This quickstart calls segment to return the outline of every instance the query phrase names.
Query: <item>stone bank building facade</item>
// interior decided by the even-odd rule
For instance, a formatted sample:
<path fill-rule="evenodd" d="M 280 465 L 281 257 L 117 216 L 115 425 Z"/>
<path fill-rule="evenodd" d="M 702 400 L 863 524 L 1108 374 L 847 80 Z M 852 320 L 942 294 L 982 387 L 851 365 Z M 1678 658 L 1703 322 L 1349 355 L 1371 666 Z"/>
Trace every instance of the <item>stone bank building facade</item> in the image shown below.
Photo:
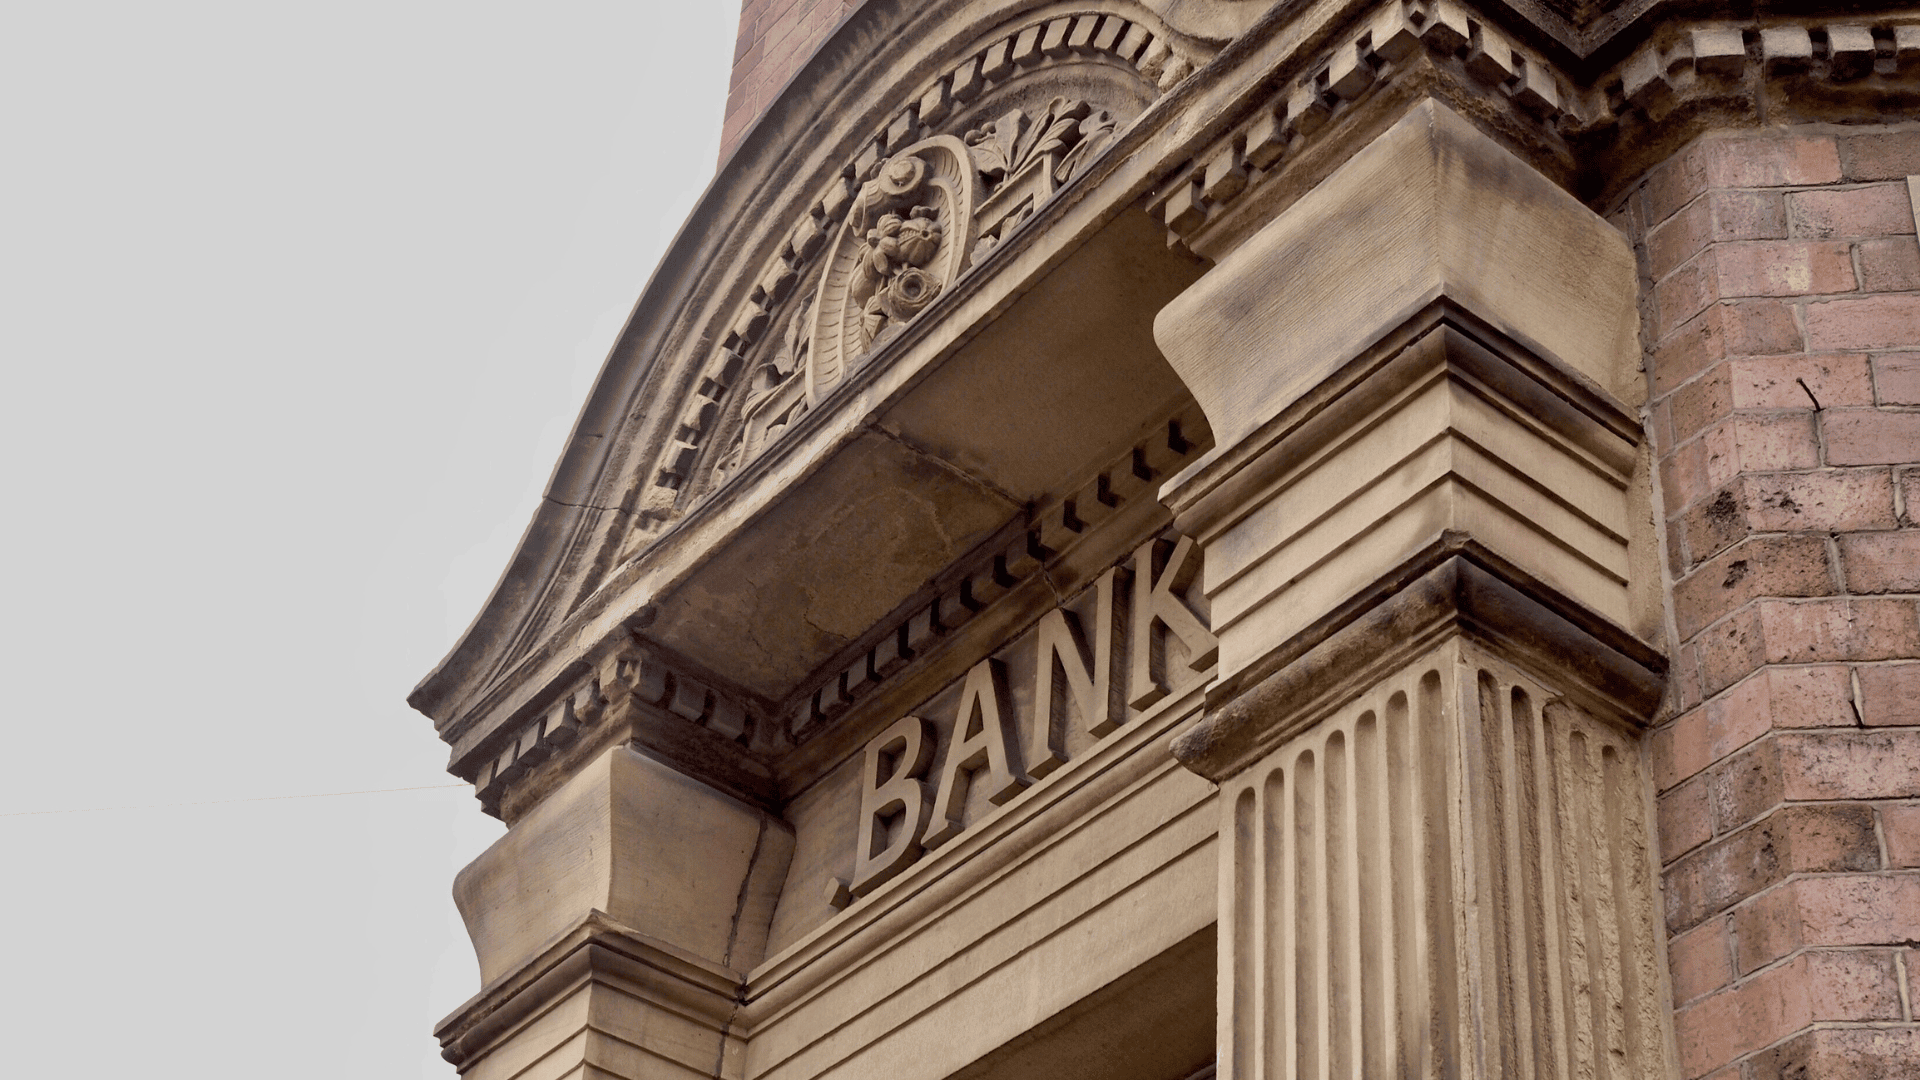
<path fill-rule="evenodd" d="M 455 881 L 484 985 L 437 1033 L 468 1079 L 959 1080 L 1849 1078 L 1920 1076 L 1920 242 L 1920 9 L 1556 0 L 749 0 L 743 13 L 721 167 L 613 347 L 523 543 L 474 627 L 412 695 L 506 834 Z"/>

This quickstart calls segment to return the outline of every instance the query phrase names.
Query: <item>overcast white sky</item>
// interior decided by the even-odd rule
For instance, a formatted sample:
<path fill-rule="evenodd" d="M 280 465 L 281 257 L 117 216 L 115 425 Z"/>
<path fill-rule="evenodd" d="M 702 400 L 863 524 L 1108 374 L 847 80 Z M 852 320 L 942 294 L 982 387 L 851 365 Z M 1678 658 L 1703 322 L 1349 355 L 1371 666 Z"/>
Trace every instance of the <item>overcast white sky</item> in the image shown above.
<path fill-rule="evenodd" d="M 713 172 L 738 1 L 174 3 L 15 3 L 0 34 L 0 453 L 5 482 L 0 722 L 0 1076 L 450 1077 L 430 1027 L 477 990 L 477 970 L 448 895 L 453 873 L 501 832 L 462 788 L 284 798 L 449 784 L 444 745 L 402 699 L 476 612 L 519 537 L 591 380 L 646 277 Z"/>

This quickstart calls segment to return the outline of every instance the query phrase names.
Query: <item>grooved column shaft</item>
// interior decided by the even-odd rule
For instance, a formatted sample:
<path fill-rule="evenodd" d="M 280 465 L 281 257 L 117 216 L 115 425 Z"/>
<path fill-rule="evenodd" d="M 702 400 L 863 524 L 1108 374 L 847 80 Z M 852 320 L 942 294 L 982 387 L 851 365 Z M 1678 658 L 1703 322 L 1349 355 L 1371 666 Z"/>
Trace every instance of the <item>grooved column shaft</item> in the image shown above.
<path fill-rule="evenodd" d="M 1222 1066 L 1231 1080 L 1340 1080 L 1363 1077 L 1493 1077 L 1615 1080 L 1666 1075 L 1644 779 L 1634 736 L 1579 709 L 1551 688 L 1462 638 L 1453 638 L 1315 723 L 1223 785 L 1223 834 L 1233 838 L 1222 869 Z"/>

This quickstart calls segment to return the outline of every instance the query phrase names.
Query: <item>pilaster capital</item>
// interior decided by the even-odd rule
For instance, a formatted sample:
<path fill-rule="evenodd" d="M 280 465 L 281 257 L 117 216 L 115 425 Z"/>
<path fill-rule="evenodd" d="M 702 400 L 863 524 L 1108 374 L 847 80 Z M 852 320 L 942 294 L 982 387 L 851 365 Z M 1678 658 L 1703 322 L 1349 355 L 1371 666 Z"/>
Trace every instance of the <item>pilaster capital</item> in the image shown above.
<path fill-rule="evenodd" d="M 1464 534 L 1450 532 L 1259 665 L 1210 688 L 1208 714 L 1173 741 L 1173 753 L 1186 767 L 1216 782 L 1226 781 L 1411 659 L 1453 636 L 1475 640 L 1518 665 L 1549 671 L 1562 691 L 1589 712 L 1633 729 L 1644 727 L 1665 689 L 1666 660 L 1656 649 L 1553 593 Z"/>

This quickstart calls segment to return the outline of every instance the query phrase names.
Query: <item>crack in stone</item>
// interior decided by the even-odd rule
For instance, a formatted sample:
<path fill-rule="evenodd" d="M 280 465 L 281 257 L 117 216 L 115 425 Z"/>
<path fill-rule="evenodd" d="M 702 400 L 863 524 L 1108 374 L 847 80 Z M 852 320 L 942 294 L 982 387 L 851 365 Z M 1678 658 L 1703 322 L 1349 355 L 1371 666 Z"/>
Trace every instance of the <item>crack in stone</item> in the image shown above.
<path fill-rule="evenodd" d="M 562 507 L 580 509 L 586 509 L 625 514 L 629 513 L 617 506 L 604 506 L 593 502 L 579 503 L 570 502 L 547 495 L 543 495 L 542 500 L 551 504 Z"/>
<path fill-rule="evenodd" d="M 865 429 L 900 445 L 918 457 L 926 459 L 945 471 L 960 478 L 985 493 L 1003 500 L 1017 507 L 1024 506 L 1024 501 L 986 479 L 925 448 L 920 447 L 904 437 L 874 423 L 866 423 Z"/>

